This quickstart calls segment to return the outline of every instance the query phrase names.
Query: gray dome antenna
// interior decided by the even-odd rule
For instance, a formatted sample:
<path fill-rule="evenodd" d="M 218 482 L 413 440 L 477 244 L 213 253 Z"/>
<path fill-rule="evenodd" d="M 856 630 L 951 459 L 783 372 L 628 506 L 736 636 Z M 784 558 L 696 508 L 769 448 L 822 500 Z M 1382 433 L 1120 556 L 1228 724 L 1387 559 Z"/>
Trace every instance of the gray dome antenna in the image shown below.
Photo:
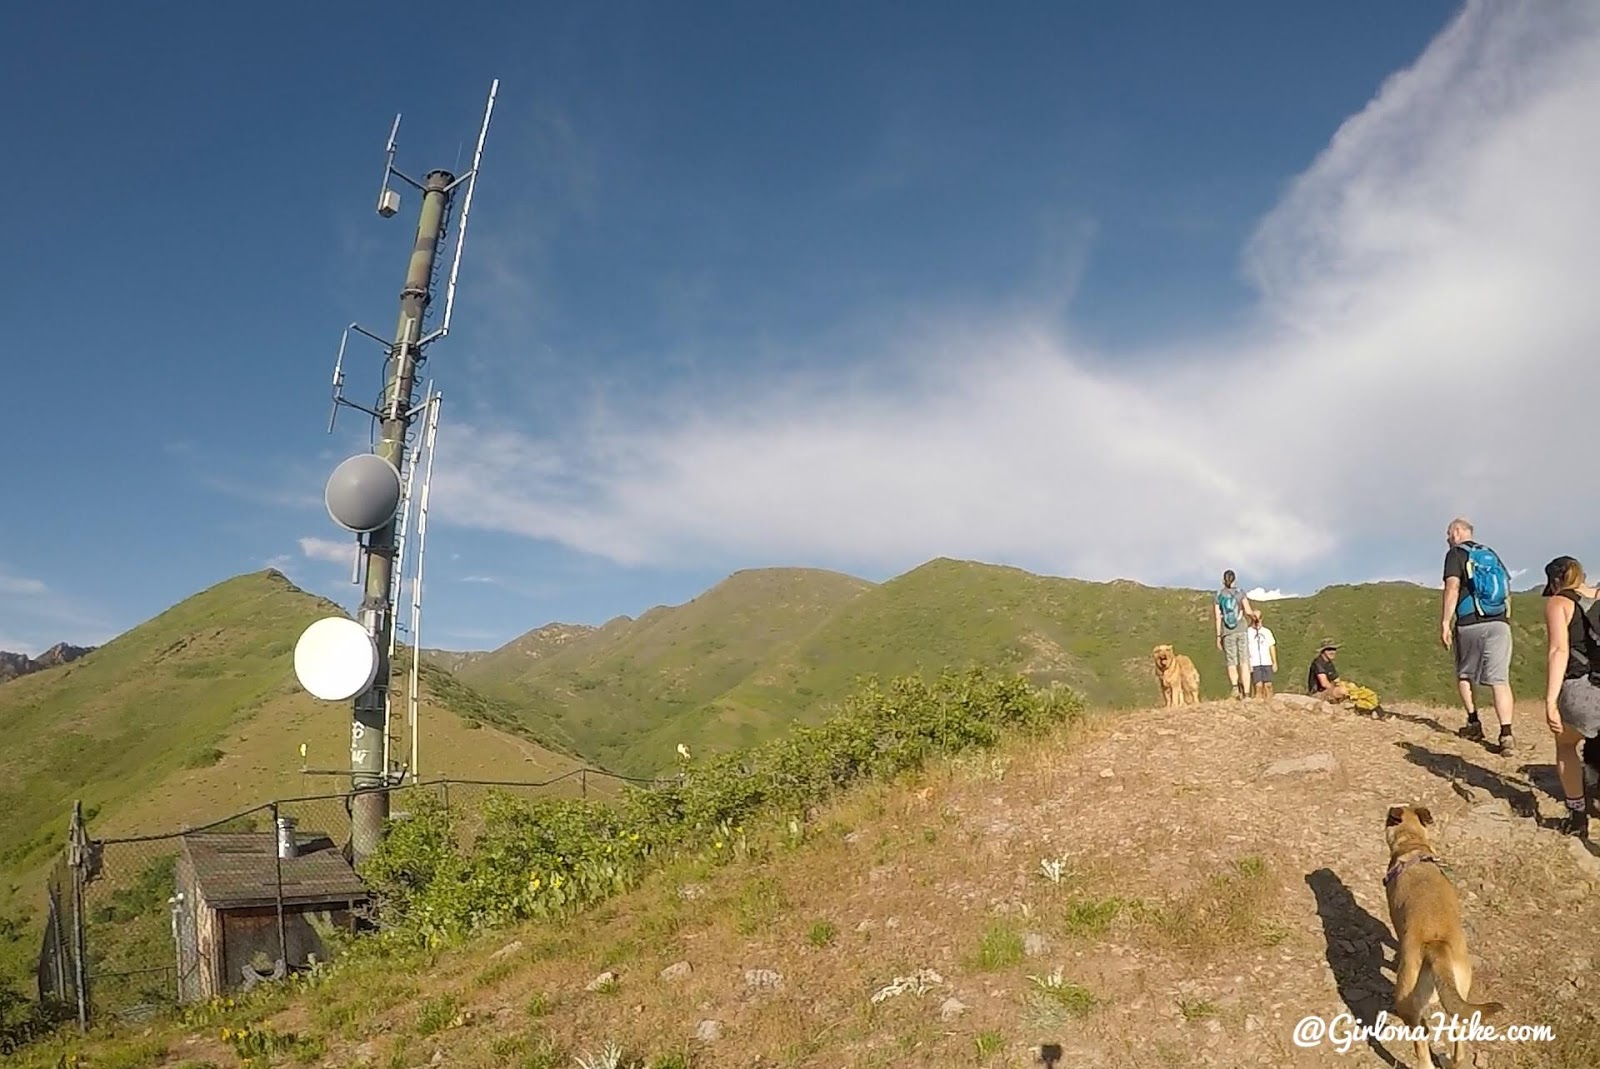
<path fill-rule="evenodd" d="M 326 508 L 333 521 L 348 531 L 360 534 L 376 531 L 392 520 L 400 506 L 403 488 L 400 473 L 393 463 L 374 453 L 355 454 L 338 465 L 327 482 L 324 495 Z"/>

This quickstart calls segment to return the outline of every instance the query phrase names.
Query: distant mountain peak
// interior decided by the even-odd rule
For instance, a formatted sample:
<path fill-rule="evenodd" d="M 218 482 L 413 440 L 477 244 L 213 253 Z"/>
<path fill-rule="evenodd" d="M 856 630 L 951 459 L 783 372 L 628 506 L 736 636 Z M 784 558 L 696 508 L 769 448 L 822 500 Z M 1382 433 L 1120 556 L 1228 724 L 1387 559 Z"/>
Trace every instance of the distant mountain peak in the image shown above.
<path fill-rule="evenodd" d="M 96 647 L 79 647 L 60 641 L 36 657 L 9 651 L 0 651 L 0 682 L 5 682 L 25 675 L 70 663 L 92 651 Z"/>
<path fill-rule="evenodd" d="M 588 625 L 551 622 L 527 632 L 508 645 L 527 657 L 536 659 L 579 639 L 595 633 L 598 629 Z"/>

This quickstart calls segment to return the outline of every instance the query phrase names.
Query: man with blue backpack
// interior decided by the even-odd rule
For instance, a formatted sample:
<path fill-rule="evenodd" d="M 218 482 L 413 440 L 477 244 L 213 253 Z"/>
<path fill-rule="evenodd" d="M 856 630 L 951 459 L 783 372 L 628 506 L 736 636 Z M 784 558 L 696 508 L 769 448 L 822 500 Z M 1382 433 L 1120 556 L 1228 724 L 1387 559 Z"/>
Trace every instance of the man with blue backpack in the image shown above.
<path fill-rule="evenodd" d="M 1444 587 L 1441 620 L 1441 642 L 1446 649 L 1454 648 L 1458 687 L 1468 718 L 1460 734 L 1468 738 L 1483 738 L 1473 685 L 1490 687 L 1499 728 L 1498 753 L 1509 757 L 1515 753 L 1512 724 L 1513 696 L 1509 681 L 1512 640 L 1509 618 L 1511 610 L 1509 574 L 1495 551 L 1473 540 L 1473 526 L 1467 519 L 1457 518 L 1447 527 L 1447 550 L 1443 571 Z"/>

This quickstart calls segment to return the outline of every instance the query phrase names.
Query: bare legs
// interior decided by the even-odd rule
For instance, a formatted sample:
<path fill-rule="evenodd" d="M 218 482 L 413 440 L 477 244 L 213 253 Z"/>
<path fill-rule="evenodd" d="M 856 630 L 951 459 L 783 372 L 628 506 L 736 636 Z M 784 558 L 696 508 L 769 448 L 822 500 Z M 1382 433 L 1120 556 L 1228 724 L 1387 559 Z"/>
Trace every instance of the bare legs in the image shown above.
<path fill-rule="evenodd" d="M 1513 709 L 1514 703 L 1513 694 L 1509 683 L 1497 683 L 1490 685 L 1493 700 L 1494 718 L 1497 722 L 1498 732 L 1503 734 L 1512 732 Z M 1470 679 L 1458 679 L 1458 689 L 1464 709 L 1470 714 L 1482 714 L 1475 702 L 1474 686 Z"/>
<path fill-rule="evenodd" d="M 1583 763 L 1579 748 L 1583 741 L 1583 736 L 1563 722 L 1562 728 L 1555 740 L 1555 752 L 1558 777 L 1565 797 L 1571 799 L 1584 798 Z"/>

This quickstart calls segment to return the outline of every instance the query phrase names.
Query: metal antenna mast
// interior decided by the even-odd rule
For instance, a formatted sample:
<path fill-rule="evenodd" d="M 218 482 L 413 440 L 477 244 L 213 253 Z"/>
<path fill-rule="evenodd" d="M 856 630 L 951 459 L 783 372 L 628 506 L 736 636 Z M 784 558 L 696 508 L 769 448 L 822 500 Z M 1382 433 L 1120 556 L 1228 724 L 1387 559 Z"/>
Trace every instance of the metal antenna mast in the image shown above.
<path fill-rule="evenodd" d="M 398 321 L 391 341 L 351 323 L 343 334 L 334 372 L 330 433 L 341 405 L 371 416 L 378 431 L 372 452 L 347 458 L 332 474 L 324 497 L 334 522 L 357 535 L 356 577 L 364 589 L 357 622 L 371 648 L 371 672 L 367 671 L 368 652 L 345 619 L 343 628 L 330 626 L 313 638 L 310 628 L 295 651 L 301 683 L 320 698 L 351 701 L 352 860 L 359 862 L 379 847 L 388 813 L 388 788 L 399 780 L 389 762 L 392 664 L 414 470 L 406 470 L 428 452 L 421 499 L 425 511 L 440 395 L 433 391 L 418 405 L 414 395 L 428 345 L 449 333 L 457 277 L 475 185 L 498 86 L 498 78 L 491 85 L 471 169 L 459 177 L 444 169 L 430 170 L 419 183 L 394 167 L 399 114 L 391 128 L 377 210 L 385 219 L 397 214 L 400 199 L 389 180 L 397 178 L 422 193 L 415 238 L 400 296 Z M 382 395 L 373 409 L 351 401 L 343 393 L 345 349 L 351 330 L 381 344 L 387 352 Z M 440 249 L 445 244 L 454 201 L 465 182 L 442 324 L 425 334 Z M 420 653 L 421 538 L 412 588 L 413 657 Z M 416 665 L 412 665 L 408 712 L 415 755 Z M 412 447 L 408 448 L 414 421 L 425 412 L 424 428 Z M 424 510 L 416 533 L 426 530 Z"/>

